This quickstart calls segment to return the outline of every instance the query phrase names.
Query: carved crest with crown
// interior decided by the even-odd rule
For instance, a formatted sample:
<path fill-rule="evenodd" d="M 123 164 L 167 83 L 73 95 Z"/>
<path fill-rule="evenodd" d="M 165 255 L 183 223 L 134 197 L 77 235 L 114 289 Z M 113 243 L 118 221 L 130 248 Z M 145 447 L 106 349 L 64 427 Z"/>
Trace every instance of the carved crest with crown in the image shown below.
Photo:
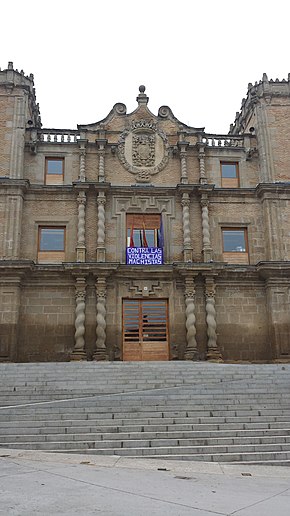
<path fill-rule="evenodd" d="M 162 170 L 166 165 L 168 161 L 168 142 L 165 134 L 157 128 L 157 124 L 152 120 L 142 119 L 132 121 L 129 128 L 121 134 L 118 145 L 118 155 L 121 162 L 127 170 L 136 176 L 136 182 L 151 182 L 151 176 Z"/>

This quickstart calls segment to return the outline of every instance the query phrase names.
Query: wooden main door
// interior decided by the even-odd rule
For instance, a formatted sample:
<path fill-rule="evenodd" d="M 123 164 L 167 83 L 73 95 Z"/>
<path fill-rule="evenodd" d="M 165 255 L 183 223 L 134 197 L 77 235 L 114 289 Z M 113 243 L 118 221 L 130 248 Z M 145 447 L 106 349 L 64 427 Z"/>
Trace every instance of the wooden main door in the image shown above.
<path fill-rule="evenodd" d="M 167 300 L 128 300 L 123 300 L 123 361 L 165 361 L 169 360 L 168 323 L 168 305 Z"/>

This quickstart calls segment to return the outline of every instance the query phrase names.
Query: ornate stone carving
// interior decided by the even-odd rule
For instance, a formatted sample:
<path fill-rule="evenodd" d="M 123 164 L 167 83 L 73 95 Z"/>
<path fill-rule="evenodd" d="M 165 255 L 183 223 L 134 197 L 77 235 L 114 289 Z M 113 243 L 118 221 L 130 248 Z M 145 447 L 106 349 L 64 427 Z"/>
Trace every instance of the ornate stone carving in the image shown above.
<path fill-rule="evenodd" d="M 166 136 L 162 131 L 158 129 L 156 123 L 152 120 L 143 119 L 136 121 L 132 121 L 131 126 L 122 133 L 118 145 L 118 155 L 121 162 L 128 171 L 136 175 L 137 182 L 150 182 L 151 176 L 162 170 L 166 165 L 168 161 L 168 144 Z"/>
<path fill-rule="evenodd" d="M 132 139 L 133 137 L 132 144 L 132 156 L 133 166 L 148 167 L 154 166 L 155 160 L 155 135 L 145 134 L 133 134 Z"/>
<path fill-rule="evenodd" d="M 85 243 L 85 214 L 86 196 L 85 192 L 79 192 L 77 199 L 78 205 L 78 223 L 77 246 L 77 261 L 81 262 L 85 262 L 85 254 L 86 250 Z"/>
<path fill-rule="evenodd" d="M 106 282 L 105 278 L 98 278 L 96 282 L 96 297 L 97 301 L 96 308 L 97 312 L 96 319 L 97 323 L 96 330 L 96 350 L 94 354 L 94 360 L 104 360 L 107 358 L 106 341 Z"/>
<path fill-rule="evenodd" d="M 116 103 L 113 108 L 113 111 L 118 115 L 125 115 L 127 111 L 126 105 L 122 103 Z"/>
<path fill-rule="evenodd" d="M 105 208 L 106 200 L 104 192 L 99 192 L 97 200 L 98 211 L 97 234 L 97 262 L 105 262 Z"/>
<path fill-rule="evenodd" d="M 184 193 L 182 197 L 181 203 L 183 211 L 183 235 L 184 257 L 184 261 L 189 262 L 187 261 L 192 261 L 192 249 L 190 231 L 190 210 L 189 212 L 190 203 L 189 194 L 185 193 Z"/>
<path fill-rule="evenodd" d="M 206 278 L 205 281 L 206 313 L 208 343 L 207 356 L 208 360 L 217 361 L 222 361 L 221 353 L 220 352 L 217 341 L 216 324 L 215 296 L 215 286 L 213 278 Z"/>
<path fill-rule="evenodd" d="M 194 280 L 190 279 L 186 280 L 185 289 L 186 318 L 186 326 L 187 332 L 186 337 L 187 343 L 185 355 L 185 360 L 193 360 L 197 358 L 196 328 L 195 323 L 196 323 L 195 310 L 195 293 Z"/>
<path fill-rule="evenodd" d="M 86 356 L 84 348 L 85 348 L 85 337 L 84 339 L 85 331 L 85 307 L 86 285 L 86 279 L 82 277 L 76 278 L 75 296 L 76 300 L 75 319 L 75 344 L 73 352 L 71 356 L 71 360 L 84 360 Z"/>

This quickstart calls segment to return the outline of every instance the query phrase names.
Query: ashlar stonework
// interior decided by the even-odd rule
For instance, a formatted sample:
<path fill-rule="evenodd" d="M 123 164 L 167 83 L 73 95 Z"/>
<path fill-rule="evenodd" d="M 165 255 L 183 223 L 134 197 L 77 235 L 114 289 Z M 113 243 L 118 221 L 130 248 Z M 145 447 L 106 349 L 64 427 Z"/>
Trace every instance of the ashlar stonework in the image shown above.
<path fill-rule="evenodd" d="M 190 127 L 176 119 L 169 107 L 161 106 L 157 115 L 150 112 L 145 86 L 140 86 L 135 111 L 129 114 L 124 104 L 118 102 L 104 120 L 69 130 L 43 128 L 34 87 L 34 77 L 15 70 L 11 62 L 0 73 L 0 361 L 136 360 L 196 360 L 265 362 L 290 360 L 290 76 L 285 80 L 269 80 L 266 73 L 258 84 L 249 84 L 247 94 L 228 134 L 209 134 L 202 128 Z"/>

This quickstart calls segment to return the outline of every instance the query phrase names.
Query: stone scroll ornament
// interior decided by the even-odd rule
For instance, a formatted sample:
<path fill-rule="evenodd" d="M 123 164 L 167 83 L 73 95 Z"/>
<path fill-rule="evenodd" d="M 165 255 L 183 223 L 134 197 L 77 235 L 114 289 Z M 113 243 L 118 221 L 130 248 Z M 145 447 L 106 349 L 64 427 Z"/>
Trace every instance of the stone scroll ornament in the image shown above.
<path fill-rule="evenodd" d="M 143 119 L 136 121 L 132 121 L 130 127 L 121 134 L 118 146 L 118 155 L 121 162 L 128 171 L 136 176 L 136 182 L 147 183 L 151 181 L 152 176 L 158 173 L 165 167 L 168 162 L 168 152 L 169 146 L 166 136 L 161 130 L 157 128 L 157 124 L 152 120 Z"/>

